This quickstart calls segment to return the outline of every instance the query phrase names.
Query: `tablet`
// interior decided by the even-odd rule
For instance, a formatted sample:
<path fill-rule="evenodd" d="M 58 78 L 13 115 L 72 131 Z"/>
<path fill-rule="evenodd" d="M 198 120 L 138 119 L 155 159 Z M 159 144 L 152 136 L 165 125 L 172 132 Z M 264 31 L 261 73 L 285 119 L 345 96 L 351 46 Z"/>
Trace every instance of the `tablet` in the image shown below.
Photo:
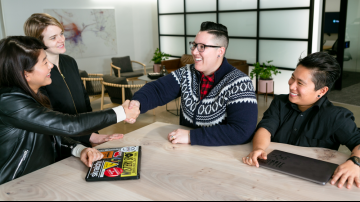
<path fill-rule="evenodd" d="M 141 146 L 130 146 L 128 147 L 124 147 L 104 149 L 98 149 L 104 156 L 102 159 L 94 162 L 93 163 L 86 176 L 85 180 L 90 182 L 95 181 L 125 180 L 140 179 L 140 174 L 141 152 Z"/>
<path fill-rule="evenodd" d="M 306 180 L 319 184 L 324 185 L 329 181 L 333 174 L 336 169 L 339 165 L 323 161 L 286 152 L 278 150 L 275 150 L 269 153 L 266 160 L 259 159 L 259 165 L 260 167 L 268 169 L 286 174 Z"/>

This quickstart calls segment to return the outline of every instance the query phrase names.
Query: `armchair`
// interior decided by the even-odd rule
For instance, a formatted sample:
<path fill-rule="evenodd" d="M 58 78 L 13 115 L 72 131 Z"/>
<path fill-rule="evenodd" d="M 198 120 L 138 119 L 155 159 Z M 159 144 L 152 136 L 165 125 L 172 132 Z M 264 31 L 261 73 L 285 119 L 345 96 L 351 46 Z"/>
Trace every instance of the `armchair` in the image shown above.
<path fill-rule="evenodd" d="M 162 61 L 161 64 L 164 65 L 165 65 L 166 70 L 170 73 L 186 65 L 187 64 L 194 64 L 194 61 L 192 55 L 184 54 L 181 58 L 177 59 L 167 60 Z M 230 64 L 244 73 L 248 75 L 248 65 L 246 60 L 230 59 L 226 58 L 229 63 Z"/>
<path fill-rule="evenodd" d="M 86 91 L 90 99 L 90 103 L 91 102 L 97 99 L 101 98 L 102 86 L 101 81 L 102 83 L 103 78 L 103 74 L 89 74 L 84 70 L 79 70 L 79 72 L 81 79 L 82 80 Z"/>
<path fill-rule="evenodd" d="M 177 59 L 167 60 L 162 61 L 161 64 L 161 65 L 165 65 L 166 70 L 170 73 L 186 65 L 187 64 L 194 64 L 194 61 L 192 55 L 183 54 L 181 58 Z"/>
<path fill-rule="evenodd" d="M 115 75 L 117 77 L 125 77 L 128 81 L 132 81 L 137 80 L 138 77 L 144 75 L 146 75 L 146 65 L 140 62 L 131 60 L 129 56 L 124 56 L 126 57 L 120 57 L 112 58 L 111 68 L 110 73 L 111 76 L 113 70 Z M 144 71 L 134 71 L 132 65 L 132 63 L 136 63 L 141 65 L 142 66 L 143 66 Z"/>
<path fill-rule="evenodd" d="M 101 111 L 105 108 L 113 107 L 119 105 L 120 105 L 125 102 L 126 98 L 127 99 L 131 100 L 132 97 L 135 92 L 143 86 L 144 86 L 144 84 L 136 85 L 129 85 L 126 78 L 122 77 L 118 77 L 107 75 L 106 74 L 103 78 L 102 86 L 101 105 Z M 104 105 L 104 93 L 106 89 L 112 103 Z"/>

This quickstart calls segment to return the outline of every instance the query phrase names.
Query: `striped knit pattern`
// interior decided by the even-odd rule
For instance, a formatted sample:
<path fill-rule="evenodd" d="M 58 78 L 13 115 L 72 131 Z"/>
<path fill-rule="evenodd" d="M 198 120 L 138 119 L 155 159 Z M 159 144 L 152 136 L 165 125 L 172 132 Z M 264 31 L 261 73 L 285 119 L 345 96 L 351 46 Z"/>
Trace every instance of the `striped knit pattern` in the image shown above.
<path fill-rule="evenodd" d="M 226 74 L 222 80 L 215 86 L 212 89 L 204 99 L 200 101 L 200 92 L 198 80 L 196 75 L 194 65 L 188 65 L 173 72 L 172 73 L 181 88 L 181 106 L 184 118 L 191 123 L 194 123 L 193 117 L 195 117 L 195 125 L 202 127 L 208 127 L 216 125 L 223 122 L 227 116 L 226 111 L 226 106 L 237 103 L 250 103 L 257 104 L 257 102 L 252 82 L 248 76 L 239 70 L 235 69 Z M 195 111 L 198 106 L 198 110 L 196 113 Z"/>

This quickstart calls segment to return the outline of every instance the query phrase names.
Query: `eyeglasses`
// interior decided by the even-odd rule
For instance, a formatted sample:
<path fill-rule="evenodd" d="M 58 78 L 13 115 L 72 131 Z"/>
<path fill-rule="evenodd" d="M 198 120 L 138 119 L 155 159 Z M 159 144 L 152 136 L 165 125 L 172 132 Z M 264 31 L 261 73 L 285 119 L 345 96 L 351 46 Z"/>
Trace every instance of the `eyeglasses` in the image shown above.
<path fill-rule="evenodd" d="M 190 48 L 192 51 L 195 50 L 196 46 L 199 52 L 204 52 L 206 47 L 216 48 L 220 48 L 222 46 L 216 46 L 201 44 L 202 43 L 189 42 Z"/>

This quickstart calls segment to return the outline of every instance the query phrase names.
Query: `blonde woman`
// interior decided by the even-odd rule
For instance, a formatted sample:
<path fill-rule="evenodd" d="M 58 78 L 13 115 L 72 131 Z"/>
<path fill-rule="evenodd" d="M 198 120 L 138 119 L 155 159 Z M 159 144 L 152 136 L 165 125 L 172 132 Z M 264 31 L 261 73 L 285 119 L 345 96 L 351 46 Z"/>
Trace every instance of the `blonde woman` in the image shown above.
<path fill-rule="evenodd" d="M 28 18 L 24 25 L 24 29 L 25 35 L 37 38 L 44 43 L 47 48 L 45 51 L 48 59 L 54 66 L 54 67 L 51 71 L 52 84 L 42 88 L 41 90 L 50 100 L 53 110 L 73 115 L 92 111 L 89 98 L 80 77 L 78 67 L 74 58 L 64 54 L 66 51 L 65 44 L 64 27 L 58 20 L 46 13 L 35 13 Z M 123 134 L 104 135 L 100 135 L 93 131 L 89 135 L 74 139 L 79 141 L 88 146 L 92 144 L 99 144 L 114 139 L 118 139 L 123 137 Z M 64 155 L 63 158 L 68 156 Z"/>

